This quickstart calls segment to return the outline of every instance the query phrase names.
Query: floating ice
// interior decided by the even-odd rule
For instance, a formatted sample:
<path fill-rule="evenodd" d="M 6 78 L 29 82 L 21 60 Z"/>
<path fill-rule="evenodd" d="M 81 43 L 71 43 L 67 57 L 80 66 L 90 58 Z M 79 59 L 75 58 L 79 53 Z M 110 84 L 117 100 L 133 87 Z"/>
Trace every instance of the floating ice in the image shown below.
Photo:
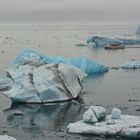
<path fill-rule="evenodd" d="M 92 37 L 91 35 L 87 37 L 86 42 L 87 43 L 89 44 L 90 42 L 94 42 L 94 40 L 93 35 Z"/>
<path fill-rule="evenodd" d="M 58 56 L 57 57 L 44 55 L 35 52 L 30 49 L 25 49 L 16 57 L 15 64 L 23 64 L 29 62 L 30 58 L 34 59 L 32 57 L 32 56 L 36 56 L 36 58 L 41 58 L 41 61 L 40 59 L 36 59 L 37 62 L 46 63 L 52 64 L 53 63 L 57 64 L 64 63 L 62 64 L 72 65 L 78 68 L 79 68 L 88 74 L 98 73 L 102 73 L 108 71 L 108 67 L 96 62 L 95 60 L 94 62 L 94 60 L 83 57 L 77 58 L 66 58 Z"/>
<path fill-rule="evenodd" d="M 140 26 L 138 26 L 136 30 L 136 34 L 139 35 L 140 35 Z"/>
<path fill-rule="evenodd" d="M 104 121 L 99 121 L 93 124 L 94 123 L 85 123 L 84 119 L 75 123 L 72 123 L 67 126 L 67 129 L 68 133 L 88 134 L 99 135 L 116 136 L 121 136 L 135 138 L 140 138 L 140 116 L 122 115 L 121 114 L 120 119 L 112 119 L 112 115 L 107 115 Z"/>
<path fill-rule="evenodd" d="M 121 68 L 128 69 L 136 69 L 140 68 L 140 61 L 132 61 L 128 62 L 122 65 Z"/>
<path fill-rule="evenodd" d="M 91 47 L 96 47 L 96 46 L 95 42 L 91 42 L 87 45 Z"/>
<path fill-rule="evenodd" d="M 117 108 L 113 108 L 112 112 L 111 113 L 111 118 L 114 119 L 120 119 L 121 114 L 121 110 Z"/>
<path fill-rule="evenodd" d="M 104 119 L 106 115 L 106 111 L 103 107 L 99 106 L 91 106 L 90 108 L 95 114 L 98 120 L 103 120 Z"/>
<path fill-rule="evenodd" d="M 104 120 L 106 116 L 106 111 L 103 107 L 99 106 L 91 106 L 83 115 L 83 121 L 87 123 L 95 123 L 100 120 Z"/>
<path fill-rule="evenodd" d="M 6 135 L 0 135 L 0 140 L 16 140 L 16 139 L 10 136 Z"/>
<path fill-rule="evenodd" d="M 0 79 L 0 90 L 8 90 L 12 87 L 13 81 L 9 78 L 3 78 L 5 79 Z"/>
<path fill-rule="evenodd" d="M 7 91 L 4 92 L 5 95 L 12 99 L 13 102 L 17 102 L 36 103 L 44 103 L 49 102 L 64 101 L 69 100 L 75 98 L 77 98 L 81 90 L 81 83 L 83 79 L 86 75 L 86 73 L 75 67 L 69 65 L 61 64 L 58 65 L 54 64 L 46 64 L 39 66 L 37 64 L 37 67 L 32 65 L 27 64 L 25 65 L 18 65 L 7 70 L 7 73 L 10 78 L 14 81 L 11 89 Z"/>
<path fill-rule="evenodd" d="M 136 39 L 127 39 L 113 38 L 104 37 L 94 36 L 88 36 L 87 39 L 86 43 L 87 42 L 89 45 L 92 41 L 93 42 L 97 45 L 95 46 L 103 46 L 118 45 L 116 46 L 125 45 L 135 45 L 140 44 L 140 40 Z"/>
<path fill-rule="evenodd" d="M 83 115 L 83 121 L 87 123 L 93 123 L 93 124 L 97 122 L 98 121 L 94 113 L 91 109 L 88 109 Z"/>

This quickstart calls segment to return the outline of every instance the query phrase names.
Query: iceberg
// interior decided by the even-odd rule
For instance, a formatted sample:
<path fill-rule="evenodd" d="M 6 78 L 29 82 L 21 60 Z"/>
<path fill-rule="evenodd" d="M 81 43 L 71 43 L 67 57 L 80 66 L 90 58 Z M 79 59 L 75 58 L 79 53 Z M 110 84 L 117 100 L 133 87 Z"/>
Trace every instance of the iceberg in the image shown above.
<path fill-rule="evenodd" d="M 0 140 L 16 140 L 16 139 L 10 136 L 6 135 L 0 135 Z"/>
<path fill-rule="evenodd" d="M 106 111 L 103 107 L 99 106 L 92 106 L 88 109 L 90 109 L 94 112 L 96 117 L 97 117 L 98 120 L 103 120 L 104 119 L 106 115 Z"/>
<path fill-rule="evenodd" d="M 87 74 L 81 70 L 73 66 L 62 64 L 45 64 L 38 66 L 34 66 L 34 62 L 33 65 L 30 60 L 30 64 L 22 65 L 17 65 L 7 70 L 7 76 L 13 80 L 12 88 L 9 90 L 4 92 L 5 95 L 12 99 L 12 102 L 33 103 L 45 103 L 61 101 L 65 101 L 77 98 L 82 88 L 82 84 L 81 83 L 83 79 L 83 78 L 87 76 Z"/>
<path fill-rule="evenodd" d="M 113 38 L 106 37 L 92 36 L 88 36 L 86 42 L 88 44 L 91 46 L 90 44 L 93 43 L 95 43 L 94 47 L 95 45 L 98 46 L 114 46 L 129 45 L 136 45 L 140 44 L 140 38 L 139 40 L 137 39 L 127 39 Z"/>
<path fill-rule="evenodd" d="M 122 65 L 121 68 L 126 69 L 139 69 L 140 67 L 140 61 L 132 61 L 128 62 Z"/>
<path fill-rule="evenodd" d="M 138 35 L 140 35 L 140 26 L 138 26 L 135 33 Z"/>
<path fill-rule="evenodd" d="M 59 64 L 61 63 L 74 66 L 84 71 L 85 73 L 90 74 L 99 73 L 103 73 L 108 71 L 108 67 L 91 59 L 85 58 L 86 57 L 72 58 L 65 58 L 60 56 L 54 57 L 56 56 L 51 56 L 43 55 L 39 53 L 35 52 L 30 49 L 24 49 L 16 58 L 14 64 L 24 64 L 28 63 L 32 58 L 33 60 L 32 56 L 33 58 L 34 56 L 34 63 L 40 64 L 44 63 L 53 64 Z"/>
<path fill-rule="evenodd" d="M 122 115 L 120 115 L 120 118 L 116 118 L 112 119 L 112 115 L 107 115 L 105 119 L 106 120 L 101 121 L 97 120 L 99 121 L 95 123 L 88 123 L 83 120 L 74 123 L 70 123 L 67 127 L 68 134 L 69 133 L 86 134 L 100 135 L 111 136 L 119 136 L 133 138 L 140 138 L 140 116 Z"/>

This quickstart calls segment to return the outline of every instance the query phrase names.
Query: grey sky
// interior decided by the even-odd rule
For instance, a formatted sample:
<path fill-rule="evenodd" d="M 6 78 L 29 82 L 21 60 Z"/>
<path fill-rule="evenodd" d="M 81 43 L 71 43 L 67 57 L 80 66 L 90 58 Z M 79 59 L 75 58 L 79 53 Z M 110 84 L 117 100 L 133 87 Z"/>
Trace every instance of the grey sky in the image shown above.
<path fill-rule="evenodd" d="M 140 22 L 140 0 L 0 0 L 0 22 L 36 22 L 57 21 L 78 20 L 84 20 L 103 21 L 123 21 L 121 22 L 127 21 L 125 22 L 130 21 L 130 22 L 134 21 L 138 23 Z"/>

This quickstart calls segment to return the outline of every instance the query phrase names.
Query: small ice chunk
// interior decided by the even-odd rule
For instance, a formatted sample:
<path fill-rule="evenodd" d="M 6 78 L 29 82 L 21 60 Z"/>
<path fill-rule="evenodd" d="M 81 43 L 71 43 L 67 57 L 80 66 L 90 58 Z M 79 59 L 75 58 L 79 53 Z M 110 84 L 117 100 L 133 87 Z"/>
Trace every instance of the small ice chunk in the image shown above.
<path fill-rule="evenodd" d="M 140 68 L 140 61 L 132 61 L 128 62 L 122 65 L 121 68 L 126 69 L 136 69 Z"/>
<path fill-rule="evenodd" d="M 83 121 L 87 123 L 93 123 L 93 124 L 97 122 L 98 121 L 94 113 L 91 109 L 88 109 L 83 115 Z"/>
<path fill-rule="evenodd" d="M 12 69 L 7 70 L 8 75 L 12 78 L 14 82 L 13 81 L 12 87 L 10 90 L 3 93 L 7 96 L 12 99 L 12 102 L 36 103 L 44 103 L 49 102 L 64 101 L 73 99 L 78 97 L 79 94 L 82 88 L 82 82 L 83 78 L 87 76 L 87 74 L 81 70 L 73 66 L 62 64 L 57 65 L 53 64 L 47 64 L 37 67 L 35 67 L 31 65 L 18 65 L 18 67 L 10 68 Z"/>
<path fill-rule="evenodd" d="M 136 34 L 139 35 L 140 35 L 140 26 L 138 26 L 136 30 Z"/>
<path fill-rule="evenodd" d="M 111 113 L 111 118 L 114 119 L 120 119 L 121 114 L 121 110 L 117 108 L 113 108 L 112 112 Z"/>
<path fill-rule="evenodd" d="M 0 135 L 0 140 L 16 140 L 16 139 L 10 136 L 6 135 Z"/>
<path fill-rule="evenodd" d="M 91 42 L 87 45 L 91 47 L 96 47 L 96 46 L 95 42 Z"/>
<path fill-rule="evenodd" d="M 0 82 L 0 90 L 9 90 L 12 86 L 13 82 L 10 78 L 6 78 L 2 79 L 1 77 Z"/>
<path fill-rule="evenodd" d="M 23 116 L 25 114 L 21 111 L 15 110 L 17 111 L 13 112 L 13 115 L 16 116 Z"/>
<path fill-rule="evenodd" d="M 90 108 L 95 114 L 98 120 L 102 120 L 105 119 L 106 115 L 106 111 L 103 107 L 99 106 L 91 106 Z"/>

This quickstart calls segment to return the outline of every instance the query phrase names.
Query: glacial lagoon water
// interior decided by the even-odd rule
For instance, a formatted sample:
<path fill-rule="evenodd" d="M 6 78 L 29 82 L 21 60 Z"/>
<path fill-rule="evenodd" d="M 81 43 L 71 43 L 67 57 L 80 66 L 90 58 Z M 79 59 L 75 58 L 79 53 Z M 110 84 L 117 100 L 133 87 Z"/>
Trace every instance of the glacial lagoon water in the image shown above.
<path fill-rule="evenodd" d="M 132 70 L 114 69 L 110 69 L 110 71 L 101 75 L 90 75 L 84 80 L 83 85 L 83 89 L 81 93 L 80 98 L 74 101 L 54 104 L 38 105 L 11 105 L 11 101 L 1 93 L 0 96 L 0 134 L 7 134 L 13 136 L 19 140 L 32 139 L 40 140 L 71 139 L 69 140 L 78 139 L 82 140 L 99 139 L 106 139 L 102 137 L 88 136 L 67 134 L 66 127 L 69 123 L 74 122 L 80 120 L 84 111 L 91 105 L 101 105 L 107 109 L 108 113 L 110 113 L 113 107 L 117 107 L 121 109 L 124 114 L 140 115 L 140 70 Z M 119 67 L 123 64 L 129 61 L 134 60 L 140 60 L 140 48 L 128 48 L 121 50 L 106 50 L 103 48 L 94 48 L 86 46 L 77 47 L 76 44 L 85 43 L 86 37 L 90 34 L 98 35 L 102 36 L 124 38 L 140 38 L 139 36 L 135 35 L 136 25 L 102 25 L 104 24 L 97 25 L 86 23 L 72 24 L 61 24 L 34 25 L 0 25 L 0 76 L 4 77 L 6 68 L 11 67 L 16 55 L 24 48 L 30 48 L 38 52 L 49 55 L 69 57 L 70 58 L 83 56 L 88 57 L 95 60 L 107 65 L 111 68 L 112 67 Z M 17 110 L 22 111 L 25 115 L 17 116 L 13 115 L 13 112 Z M 112 140 L 117 138 L 106 138 Z"/>

